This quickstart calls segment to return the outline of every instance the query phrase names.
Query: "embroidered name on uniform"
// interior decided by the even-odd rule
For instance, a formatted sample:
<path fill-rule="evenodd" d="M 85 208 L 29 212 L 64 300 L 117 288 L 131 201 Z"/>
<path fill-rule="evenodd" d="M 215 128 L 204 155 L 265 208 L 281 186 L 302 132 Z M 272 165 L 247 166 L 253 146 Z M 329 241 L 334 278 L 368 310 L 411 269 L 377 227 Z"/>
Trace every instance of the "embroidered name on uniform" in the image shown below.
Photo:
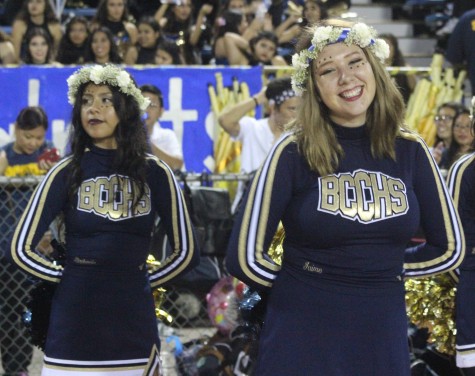
<path fill-rule="evenodd" d="M 306 261 L 303 267 L 303 270 L 315 273 L 317 273 L 321 274 L 323 271 L 323 269 L 314 265 L 307 261 L 307 263 Z"/>
<path fill-rule="evenodd" d="M 345 173 L 320 177 L 318 181 L 319 187 L 319 195 L 318 210 L 324 212 L 365 223 L 369 223 L 403 215 L 407 212 L 409 208 L 405 184 L 401 179 L 397 179 L 379 172 L 374 172 L 362 170 L 358 170 L 351 173 Z"/>
<path fill-rule="evenodd" d="M 96 265 L 97 263 L 97 261 L 93 259 L 89 259 L 81 258 L 76 256 L 73 261 L 74 261 L 74 263 L 82 265 Z"/>
<path fill-rule="evenodd" d="M 146 184 L 144 195 L 132 212 L 133 198 L 131 187 L 133 183 L 127 176 L 115 175 L 114 176 L 102 177 L 86 180 L 82 183 L 78 191 L 78 210 L 92 213 L 116 221 L 149 214 L 151 211 L 150 188 Z M 138 192 L 138 188 L 134 191 Z"/>

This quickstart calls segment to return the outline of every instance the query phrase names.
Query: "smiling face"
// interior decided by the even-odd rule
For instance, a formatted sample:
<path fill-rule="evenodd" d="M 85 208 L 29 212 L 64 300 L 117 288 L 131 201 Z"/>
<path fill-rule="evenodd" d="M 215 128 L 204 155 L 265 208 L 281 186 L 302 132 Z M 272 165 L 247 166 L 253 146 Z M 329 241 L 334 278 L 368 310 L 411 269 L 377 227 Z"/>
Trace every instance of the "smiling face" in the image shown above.
<path fill-rule="evenodd" d="M 113 104 L 113 94 L 109 87 L 105 85 L 98 85 L 91 83 L 86 86 L 81 99 L 81 123 L 84 130 L 91 138 L 94 145 L 106 149 L 113 149 L 117 148 L 117 143 L 115 133 L 119 120 Z"/>
<path fill-rule="evenodd" d="M 47 64 L 48 48 L 48 44 L 45 38 L 40 35 L 35 35 L 30 41 L 28 45 L 33 64 Z"/>
<path fill-rule="evenodd" d="M 331 120 L 340 125 L 352 127 L 360 126 L 365 123 L 367 111 L 374 99 L 376 91 L 376 84 L 374 74 L 372 68 L 363 51 L 360 47 L 353 45 L 348 46 L 342 43 L 336 43 L 325 47 L 313 63 L 312 68 L 317 91 L 324 104 L 328 107 Z"/>
<path fill-rule="evenodd" d="M 101 31 L 97 31 L 94 35 L 91 42 L 91 48 L 95 56 L 95 61 L 101 63 L 108 62 L 109 58 L 109 54 L 111 49 L 111 44 L 106 34 Z"/>
<path fill-rule="evenodd" d="M 452 126 L 454 118 L 456 114 L 455 108 L 447 107 L 441 107 L 437 113 L 437 115 L 434 119 L 437 131 L 437 135 L 440 139 L 444 141 L 447 147 L 449 145 L 452 137 Z"/>
<path fill-rule="evenodd" d="M 474 139 L 474 135 L 472 131 L 470 115 L 467 113 L 463 113 L 456 117 L 454 122 L 453 129 L 453 135 L 454 139 L 460 146 L 462 151 L 468 151 L 472 144 Z"/>

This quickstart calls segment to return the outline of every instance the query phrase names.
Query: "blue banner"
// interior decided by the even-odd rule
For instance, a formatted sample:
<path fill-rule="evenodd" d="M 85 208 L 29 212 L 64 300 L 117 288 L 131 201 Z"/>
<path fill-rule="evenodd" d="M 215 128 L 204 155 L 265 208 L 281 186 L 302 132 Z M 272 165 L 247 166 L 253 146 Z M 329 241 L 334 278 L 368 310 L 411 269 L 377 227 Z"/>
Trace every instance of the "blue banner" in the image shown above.
<path fill-rule="evenodd" d="M 152 84 L 160 88 L 163 94 L 165 111 L 160 121 L 163 127 L 173 129 L 182 145 L 186 170 L 192 172 L 213 171 L 213 138 L 216 131 L 216 120 L 212 112 L 208 90 L 208 84 L 216 87 L 217 75 L 221 75 L 224 86 L 231 87 L 233 78 L 237 78 L 239 82 L 246 82 L 252 96 L 262 88 L 262 67 L 233 68 L 197 67 L 182 67 L 165 68 L 161 67 L 141 68 L 126 67 L 139 85 Z M 67 86 L 66 79 L 79 67 L 47 67 L 21 66 L 17 67 L 0 67 L 0 146 L 11 141 L 13 136 L 13 125 L 18 113 L 24 106 L 39 105 L 45 109 L 49 120 L 47 139 L 52 141 L 63 153 L 66 147 L 72 107 L 67 103 Z"/>

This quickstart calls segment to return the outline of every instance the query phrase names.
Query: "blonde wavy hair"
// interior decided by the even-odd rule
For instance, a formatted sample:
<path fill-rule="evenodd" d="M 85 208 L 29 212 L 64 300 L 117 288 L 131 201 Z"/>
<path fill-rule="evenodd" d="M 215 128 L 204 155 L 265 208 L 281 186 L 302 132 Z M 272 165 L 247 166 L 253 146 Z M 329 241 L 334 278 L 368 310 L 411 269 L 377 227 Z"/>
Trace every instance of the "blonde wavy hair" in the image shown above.
<path fill-rule="evenodd" d="M 332 128 L 328 108 L 319 97 L 314 76 L 315 60 L 309 64 L 308 79 L 306 83 L 306 89 L 303 93 L 296 119 L 287 125 L 287 129 L 295 133 L 299 150 L 308 162 L 311 169 L 323 176 L 335 172 L 344 153 Z M 404 125 L 405 107 L 402 96 L 383 64 L 378 59 L 367 47 L 362 50 L 366 56 L 375 76 L 376 90 L 375 97 L 367 112 L 366 123 L 369 131 L 372 157 L 379 159 L 386 158 L 396 159 L 395 148 L 395 139 L 399 136 Z M 354 23 L 337 19 L 327 19 L 304 30 L 299 39 L 296 50 L 297 52 L 310 47 L 315 27 L 324 26 L 352 27 Z"/>

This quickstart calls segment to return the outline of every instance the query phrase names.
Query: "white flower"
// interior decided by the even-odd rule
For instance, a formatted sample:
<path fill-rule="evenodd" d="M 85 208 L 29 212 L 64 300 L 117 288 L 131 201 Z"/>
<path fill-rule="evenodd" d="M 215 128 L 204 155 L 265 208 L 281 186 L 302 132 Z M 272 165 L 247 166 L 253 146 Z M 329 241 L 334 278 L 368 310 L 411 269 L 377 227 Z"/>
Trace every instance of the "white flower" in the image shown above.
<path fill-rule="evenodd" d="M 104 71 L 104 67 L 99 65 L 96 65 L 95 67 L 94 65 L 90 72 L 90 80 L 96 84 L 100 84 L 102 82 Z"/>
<path fill-rule="evenodd" d="M 325 41 L 329 39 L 332 32 L 333 28 L 332 26 L 325 26 L 323 27 L 317 27 L 314 33 L 314 36 L 312 40 L 312 44 L 314 45 L 318 45 Z"/>
<path fill-rule="evenodd" d="M 381 39 L 376 39 L 375 43 L 372 49 L 376 57 L 381 61 L 385 61 L 389 56 L 390 52 L 390 48 L 388 44 L 385 40 Z"/>
<path fill-rule="evenodd" d="M 308 67 L 308 63 L 306 61 L 305 56 L 302 56 L 298 54 L 294 54 L 292 57 L 292 66 L 297 69 L 305 69 Z M 304 59 L 301 58 L 303 57 Z"/>
<path fill-rule="evenodd" d="M 352 28 L 350 33 L 351 33 L 354 39 L 356 44 L 363 48 L 371 44 L 373 37 L 371 30 L 372 29 L 365 24 L 361 23 L 356 23 Z"/>
<path fill-rule="evenodd" d="M 79 88 L 83 85 L 92 82 L 97 85 L 103 84 L 116 87 L 124 94 L 130 96 L 135 99 L 142 113 L 146 110 L 150 103 L 149 99 L 144 97 L 133 81 L 129 73 L 118 66 L 108 64 L 104 66 L 98 65 L 84 66 L 74 73 L 67 79 L 68 87 L 68 100 L 70 104 L 74 105 Z"/>
<path fill-rule="evenodd" d="M 376 39 L 376 31 L 372 28 L 363 23 L 356 23 L 350 29 L 342 27 L 332 26 L 319 26 L 315 28 L 310 48 L 301 51 L 292 56 L 292 65 L 294 69 L 292 76 L 292 86 L 295 92 L 300 95 L 305 89 L 306 83 L 308 79 L 308 75 L 310 60 L 315 60 L 324 48 L 327 45 L 337 41 L 341 41 L 348 45 L 356 45 L 362 48 L 368 48 L 383 64 L 389 55 L 389 46 L 383 39 Z"/>
<path fill-rule="evenodd" d="M 126 88 L 129 84 L 131 80 L 129 74 L 125 71 L 121 71 L 119 75 L 117 77 L 117 81 L 120 87 Z"/>

